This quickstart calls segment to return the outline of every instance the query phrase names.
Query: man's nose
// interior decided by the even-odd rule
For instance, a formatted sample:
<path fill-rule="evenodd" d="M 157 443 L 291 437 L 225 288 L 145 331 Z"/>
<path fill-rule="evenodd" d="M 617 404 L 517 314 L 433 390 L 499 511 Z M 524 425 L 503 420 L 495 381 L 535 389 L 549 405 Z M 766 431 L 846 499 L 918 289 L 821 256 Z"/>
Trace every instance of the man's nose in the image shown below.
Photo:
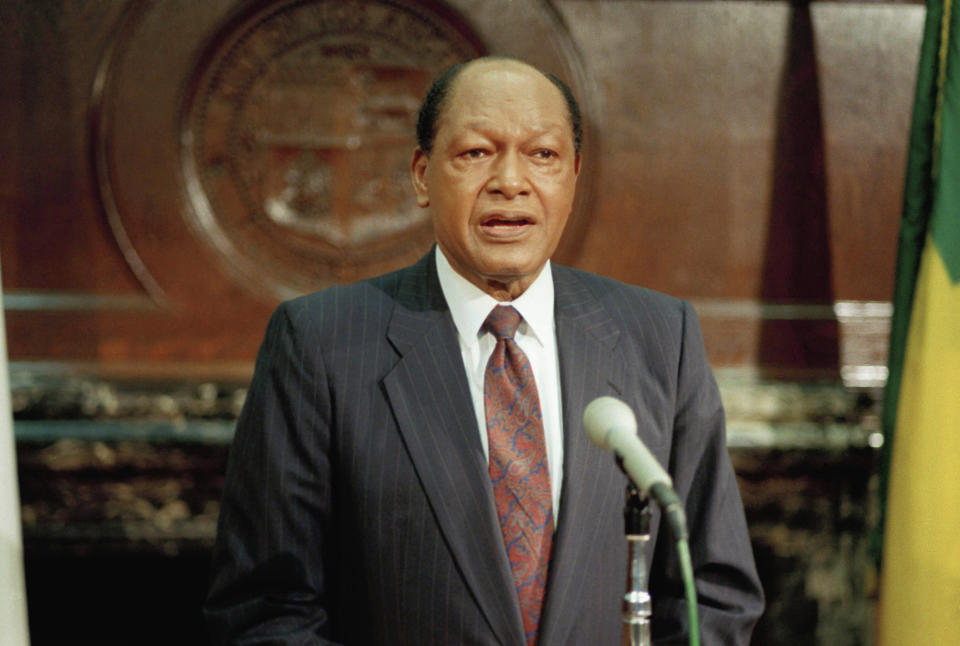
<path fill-rule="evenodd" d="M 519 195 L 524 195 L 528 192 L 527 179 L 525 174 L 526 170 L 520 154 L 512 151 L 506 151 L 499 155 L 493 168 L 493 174 L 487 188 L 492 192 L 499 193 L 511 200 Z"/>

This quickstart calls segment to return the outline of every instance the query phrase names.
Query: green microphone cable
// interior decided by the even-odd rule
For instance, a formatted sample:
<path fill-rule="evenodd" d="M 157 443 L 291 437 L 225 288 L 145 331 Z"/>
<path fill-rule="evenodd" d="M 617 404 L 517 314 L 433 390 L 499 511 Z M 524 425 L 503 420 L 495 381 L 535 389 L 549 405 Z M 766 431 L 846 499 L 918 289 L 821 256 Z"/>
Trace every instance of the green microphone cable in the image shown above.
<path fill-rule="evenodd" d="M 684 585 L 688 612 L 689 642 L 690 646 L 700 646 L 700 636 L 696 590 L 693 574 L 692 563 L 687 538 L 677 539 L 677 549 L 679 557 L 682 577 Z"/>
<path fill-rule="evenodd" d="M 650 489 L 650 494 L 661 503 L 664 517 L 675 539 L 683 581 L 688 614 L 689 642 L 690 646 L 700 646 L 700 637 L 696 589 L 694 579 L 691 555 L 689 549 L 685 513 L 681 502 L 674 490 L 665 483 L 657 482 Z"/>

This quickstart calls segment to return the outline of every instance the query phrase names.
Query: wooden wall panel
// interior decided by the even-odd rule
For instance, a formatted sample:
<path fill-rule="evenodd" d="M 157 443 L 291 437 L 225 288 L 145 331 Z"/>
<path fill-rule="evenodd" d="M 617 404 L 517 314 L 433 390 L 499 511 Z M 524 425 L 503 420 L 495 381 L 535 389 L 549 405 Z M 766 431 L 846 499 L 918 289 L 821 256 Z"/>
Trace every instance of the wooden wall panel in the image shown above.
<path fill-rule="evenodd" d="M 860 5 L 826 4 L 813 8 L 819 52 L 827 163 L 836 296 L 841 300 L 885 301 L 891 299 L 896 241 L 906 163 L 906 146 L 924 15 L 923 4 L 903 5 L 864 4 Z"/>
<path fill-rule="evenodd" d="M 913 85 L 924 11 L 920 4 L 692 2 L 573 2 L 558 3 L 604 96 L 601 172 L 587 238 L 574 264 L 692 299 L 700 312 L 714 366 L 757 368 L 773 376 L 836 378 L 846 368 L 867 363 L 881 373 L 886 339 L 874 332 L 877 316 L 838 318 L 836 308 L 886 302 L 890 299 Z"/>
<path fill-rule="evenodd" d="M 827 211 L 833 263 L 839 275 L 833 288 L 839 299 L 885 300 L 891 290 L 878 276 L 891 276 L 908 126 L 923 10 L 918 4 L 866 5 L 847 3 L 812 3 L 808 9 L 781 2 L 565 2 L 558 4 L 604 94 L 602 181 L 592 218 L 593 225 L 580 262 L 590 268 L 693 298 L 756 298 L 760 292 L 777 150 L 775 146 L 784 97 L 820 108 L 829 201 Z M 793 77 L 815 72 L 820 97 L 783 96 L 787 70 L 791 24 L 806 11 L 810 32 L 793 58 L 815 66 L 813 70 L 793 69 Z"/>
<path fill-rule="evenodd" d="M 90 174 L 87 119 L 88 99 L 98 56 L 123 8 L 123 3 L 45 3 L 0 2 L 0 69 L 2 73 L 0 147 L 0 248 L 6 289 L 129 291 L 138 287 L 112 238 L 97 205 Z"/>
<path fill-rule="evenodd" d="M 581 203 L 557 260 L 692 299 L 700 312 L 714 365 L 834 378 L 845 365 L 878 361 L 884 335 L 871 332 L 874 345 L 865 348 L 859 332 L 877 327 L 877 315 L 839 320 L 836 308 L 889 301 L 907 134 L 923 7 L 912 3 L 693 2 L 560 0 L 554 3 L 480 3 L 458 0 L 454 8 L 488 51 L 536 56 L 534 45 L 514 46 L 527 26 L 556 41 L 542 63 L 566 67 L 588 109 L 587 175 L 581 183 Z M 106 3 L 4 2 L 0 54 L 6 77 L 0 115 L 9 126 L 3 130 L 0 243 L 11 355 L 14 360 L 198 363 L 250 361 L 277 295 L 255 290 L 229 270 L 191 224 L 180 174 L 178 108 L 190 91 L 191 70 L 232 12 L 232 1 L 157 5 L 119 1 Z M 98 150 L 109 157 L 116 202 L 131 240 L 128 248 L 111 225 L 94 164 Z M 115 60 L 101 107 L 113 113 L 95 112 L 95 82 L 112 50 Z M 168 302 L 160 302 L 138 274 L 131 246 L 157 281 Z M 169 45 L 145 49 L 143 38 L 170 34 Z M 498 12 L 511 11 L 510 28 L 495 36 Z M 270 2 L 236 4 L 257 12 Z"/>

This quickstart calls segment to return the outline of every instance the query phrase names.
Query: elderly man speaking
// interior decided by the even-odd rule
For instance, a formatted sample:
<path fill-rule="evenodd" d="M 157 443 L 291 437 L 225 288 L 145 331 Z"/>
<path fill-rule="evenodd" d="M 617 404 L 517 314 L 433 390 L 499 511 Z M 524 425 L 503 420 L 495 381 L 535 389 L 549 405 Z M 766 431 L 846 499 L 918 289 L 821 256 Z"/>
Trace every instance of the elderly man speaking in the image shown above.
<path fill-rule="evenodd" d="M 232 448 L 221 512 L 207 617 L 217 644 L 595 646 L 621 643 L 620 600 L 627 574 L 622 512 L 626 480 L 608 454 L 588 443 L 581 424 L 585 405 L 602 394 L 622 398 L 637 414 L 641 439 L 669 470 L 688 517 L 704 644 L 746 644 L 763 605 L 739 495 L 726 449 L 723 410 L 705 354 L 697 318 L 688 303 L 655 292 L 549 263 L 572 207 L 581 161 L 580 109 L 566 84 L 515 59 L 485 58 L 449 69 L 433 84 L 421 108 L 410 174 L 419 205 L 429 209 L 436 236 L 436 247 L 414 266 L 353 285 L 334 287 L 284 303 L 270 320 Z M 655 643 L 682 643 L 688 631 L 684 595 L 672 546 L 654 515 L 649 586 L 653 599 L 653 635 Z"/>

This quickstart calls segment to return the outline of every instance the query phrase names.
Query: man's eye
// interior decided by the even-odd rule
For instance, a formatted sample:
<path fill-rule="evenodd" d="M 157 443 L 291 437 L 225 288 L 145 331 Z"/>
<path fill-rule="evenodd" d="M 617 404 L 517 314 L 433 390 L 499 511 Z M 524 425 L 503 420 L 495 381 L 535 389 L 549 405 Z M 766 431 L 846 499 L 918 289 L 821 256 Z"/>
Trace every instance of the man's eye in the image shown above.
<path fill-rule="evenodd" d="M 486 155 L 486 151 L 484 149 L 476 148 L 474 149 L 470 149 L 461 153 L 461 156 L 470 159 L 480 159 Z"/>
<path fill-rule="evenodd" d="M 555 151 L 548 149 L 539 149 L 533 154 L 539 159 L 544 160 L 548 160 L 558 156 Z"/>

